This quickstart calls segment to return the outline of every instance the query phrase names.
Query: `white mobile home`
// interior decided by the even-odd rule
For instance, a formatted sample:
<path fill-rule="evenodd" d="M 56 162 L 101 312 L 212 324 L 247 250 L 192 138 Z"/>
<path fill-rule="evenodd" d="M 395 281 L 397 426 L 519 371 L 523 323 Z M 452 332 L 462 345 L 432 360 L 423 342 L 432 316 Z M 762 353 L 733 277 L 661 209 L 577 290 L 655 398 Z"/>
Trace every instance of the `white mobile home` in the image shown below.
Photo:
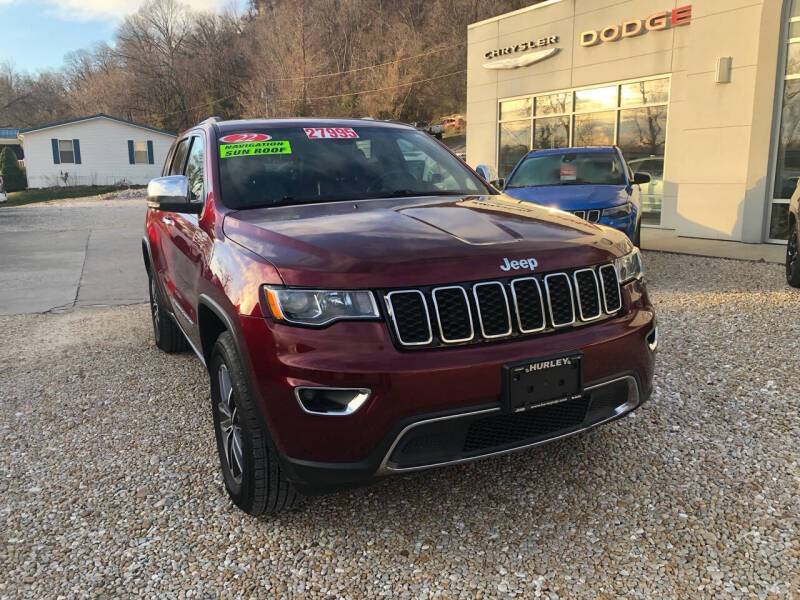
<path fill-rule="evenodd" d="M 20 131 L 23 146 L 29 188 L 81 185 L 107 185 L 126 184 L 143 185 L 160 174 L 161 167 L 170 147 L 176 136 L 172 133 L 104 114 L 99 114 L 35 127 Z"/>

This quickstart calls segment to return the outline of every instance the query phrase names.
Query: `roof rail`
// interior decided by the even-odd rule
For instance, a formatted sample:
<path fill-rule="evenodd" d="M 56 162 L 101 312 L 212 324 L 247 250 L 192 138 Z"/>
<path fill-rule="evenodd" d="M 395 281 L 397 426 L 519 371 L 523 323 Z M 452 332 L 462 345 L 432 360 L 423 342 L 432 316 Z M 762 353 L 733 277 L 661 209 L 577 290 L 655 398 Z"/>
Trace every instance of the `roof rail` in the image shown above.
<path fill-rule="evenodd" d="M 219 122 L 223 120 L 221 117 L 217 116 L 212 116 L 202 121 L 200 124 L 213 123 Z"/>

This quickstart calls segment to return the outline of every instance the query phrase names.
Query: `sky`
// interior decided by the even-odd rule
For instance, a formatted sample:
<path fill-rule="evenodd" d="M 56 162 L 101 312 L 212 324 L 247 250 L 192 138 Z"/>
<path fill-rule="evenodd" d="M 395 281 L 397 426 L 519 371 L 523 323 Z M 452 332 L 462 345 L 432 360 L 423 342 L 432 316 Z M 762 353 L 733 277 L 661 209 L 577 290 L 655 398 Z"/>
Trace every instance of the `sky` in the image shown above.
<path fill-rule="evenodd" d="M 0 62 L 8 61 L 19 71 L 35 72 L 60 68 L 63 62 L 64 55 L 71 51 L 83 48 L 90 48 L 97 42 L 110 41 L 119 22 L 125 15 L 135 11 L 145 0 L 0 0 L 0 31 L 2 36 L 0 46 Z M 246 0 L 182 0 L 194 9 L 219 11 L 231 7 L 241 9 L 247 4 Z"/>

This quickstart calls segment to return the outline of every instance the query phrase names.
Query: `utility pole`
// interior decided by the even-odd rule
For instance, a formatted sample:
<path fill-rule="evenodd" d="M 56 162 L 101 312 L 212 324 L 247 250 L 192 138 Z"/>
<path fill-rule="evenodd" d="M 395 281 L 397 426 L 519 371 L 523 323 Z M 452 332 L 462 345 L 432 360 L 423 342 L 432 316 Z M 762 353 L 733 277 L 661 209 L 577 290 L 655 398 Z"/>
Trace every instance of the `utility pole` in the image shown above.
<path fill-rule="evenodd" d="M 264 117 L 265 119 L 269 118 L 269 106 L 267 88 L 267 84 L 265 84 L 264 90 L 262 93 L 262 97 L 264 100 Z"/>

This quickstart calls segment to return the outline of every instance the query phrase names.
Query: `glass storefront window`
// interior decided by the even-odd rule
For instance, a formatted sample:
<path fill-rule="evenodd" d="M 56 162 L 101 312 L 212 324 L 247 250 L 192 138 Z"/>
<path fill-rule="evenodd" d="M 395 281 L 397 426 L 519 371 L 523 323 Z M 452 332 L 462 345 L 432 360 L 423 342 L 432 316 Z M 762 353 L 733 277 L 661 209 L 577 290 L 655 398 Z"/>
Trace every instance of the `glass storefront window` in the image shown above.
<path fill-rule="evenodd" d="M 666 125 L 671 78 L 662 76 L 658 78 L 586 89 L 562 91 L 500 102 L 498 169 L 499 177 L 507 177 L 516 164 L 530 149 L 550 149 L 574 146 L 602 146 L 619 145 L 634 170 L 646 172 L 651 175 L 651 184 L 642 187 L 644 223 L 659 225 L 663 186 Z"/>
<path fill-rule="evenodd" d="M 640 186 L 642 203 L 642 212 L 643 224 L 659 224 L 663 195 L 663 179 L 667 109 L 666 105 L 647 107 L 621 110 L 619 114 L 618 144 L 630 167 L 635 172 L 646 172 L 652 177 L 650 183 Z"/>
<path fill-rule="evenodd" d="M 667 103 L 669 95 L 669 79 L 663 79 L 651 80 L 621 85 L 620 106 L 633 106 L 649 104 Z"/>
<path fill-rule="evenodd" d="M 786 75 L 795 75 L 800 74 L 800 42 L 795 43 L 788 44 L 787 55 Z"/>
<path fill-rule="evenodd" d="M 524 98 L 501 102 L 500 105 L 500 121 L 527 118 L 531 116 L 531 107 L 532 103 L 531 98 Z"/>
<path fill-rule="evenodd" d="M 530 151 L 531 131 L 531 120 L 519 121 L 505 122 L 500 124 L 500 141 L 498 166 L 499 176 L 505 179 L 519 160 Z"/>
<path fill-rule="evenodd" d="M 534 120 L 534 149 L 544 149 L 563 148 L 569 146 L 570 121 L 569 116 L 558 116 L 560 117 L 538 118 Z"/>
<path fill-rule="evenodd" d="M 535 97 L 535 116 L 544 116 L 558 114 L 563 114 L 572 112 L 572 93 L 567 92 Z"/>
<path fill-rule="evenodd" d="M 598 88 L 575 91 L 575 112 L 595 111 L 612 108 L 616 108 L 618 104 L 618 86 L 611 86 Z"/>
<path fill-rule="evenodd" d="M 608 111 L 585 114 L 577 114 L 574 118 L 573 146 L 609 146 L 614 144 L 614 134 L 616 111 Z"/>
<path fill-rule="evenodd" d="M 786 81 L 784 90 L 780 132 L 773 197 L 777 199 L 789 199 L 793 193 L 800 175 L 800 78 Z"/>
<path fill-rule="evenodd" d="M 788 203 L 774 203 L 771 208 L 771 214 L 769 238 L 774 239 L 788 239 L 789 229 L 788 221 L 789 207 Z"/>
<path fill-rule="evenodd" d="M 788 206 L 787 202 L 794 192 L 800 178 L 800 42 L 784 41 L 786 51 L 785 74 L 782 82 L 783 90 L 780 107 L 780 124 L 775 157 L 774 176 L 768 237 L 773 240 L 785 240 L 788 236 L 786 220 Z M 789 12 L 789 19 L 799 19 L 785 24 L 788 30 L 788 40 L 800 37 L 800 0 L 792 0 Z"/>
<path fill-rule="evenodd" d="M 653 106 L 649 107 L 621 110 L 618 135 L 618 145 L 622 150 L 624 155 L 628 160 L 650 156 L 664 156 L 665 144 L 667 106 Z"/>

